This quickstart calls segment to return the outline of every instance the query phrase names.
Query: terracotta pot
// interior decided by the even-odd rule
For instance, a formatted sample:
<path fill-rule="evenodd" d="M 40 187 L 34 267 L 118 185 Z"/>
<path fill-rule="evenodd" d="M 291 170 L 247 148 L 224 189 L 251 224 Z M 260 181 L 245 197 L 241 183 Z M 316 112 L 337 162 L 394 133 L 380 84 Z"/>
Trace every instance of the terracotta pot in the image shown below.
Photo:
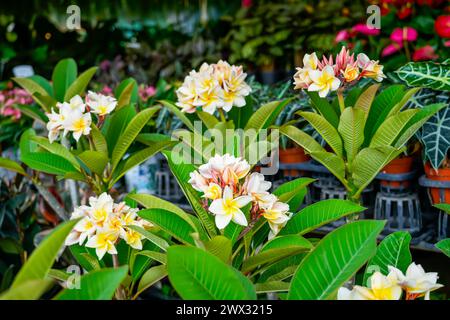
<path fill-rule="evenodd" d="M 450 181 L 450 168 L 441 168 L 436 170 L 431 166 L 429 162 L 426 162 L 424 166 L 426 175 L 428 179 L 436 181 Z M 443 202 L 440 197 L 441 188 L 430 188 L 430 193 L 432 198 L 433 204 L 444 203 L 450 203 L 450 189 L 444 189 L 444 197 Z"/>
<path fill-rule="evenodd" d="M 405 156 L 407 157 L 402 157 L 392 160 L 389 164 L 385 166 L 381 172 L 387 174 L 402 174 L 407 173 L 412 171 L 413 166 L 414 158 L 410 156 Z M 407 180 L 403 181 L 393 181 L 381 180 L 381 185 L 396 188 L 403 187 L 407 187 L 410 185 L 410 181 Z"/>
<path fill-rule="evenodd" d="M 302 163 L 310 160 L 310 156 L 305 154 L 304 149 L 299 147 L 293 147 L 295 148 L 282 149 L 280 150 L 279 155 L 280 159 L 280 163 Z M 301 173 L 297 170 L 293 169 L 289 170 L 284 170 L 285 177 L 286 176 L 297 176 Z"/>

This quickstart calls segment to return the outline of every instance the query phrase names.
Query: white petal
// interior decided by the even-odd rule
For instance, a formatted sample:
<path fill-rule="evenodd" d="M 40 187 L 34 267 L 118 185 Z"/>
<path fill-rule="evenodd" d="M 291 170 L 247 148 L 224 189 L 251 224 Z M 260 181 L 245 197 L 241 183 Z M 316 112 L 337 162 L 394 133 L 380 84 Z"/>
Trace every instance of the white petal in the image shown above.
<path fill-rule="evenodd" d="M 231 220 L 231 215 L 216 215 L 215 218 L 215 222 L 218 229 L 223 229 L 228 225 Z"/>
<path fill-rule="evenodd" d="M 209 207 L 209 211 L 212 213 L 216 215 L 222 215 L 224 214 L 224 210 L 223 203 L 222 199 L 217 199 L 213 201 Z"/>
<path fill-rule="evenodd" d="M 247 220 L 244 214 L 241 210 L 238 210 L 238 211 L 234 213 L 233 218 L 232 220 L 236 223 L 243 226 L 247 226 L 248 225 Z"/>
<path fill-rule="evenodd" d="M 235 202 L 240 209 L 246 205 L 251 202 L 252 198 L 253 197 L 247 196 L 239 196 L 233 200 L 234 204 Z"/>

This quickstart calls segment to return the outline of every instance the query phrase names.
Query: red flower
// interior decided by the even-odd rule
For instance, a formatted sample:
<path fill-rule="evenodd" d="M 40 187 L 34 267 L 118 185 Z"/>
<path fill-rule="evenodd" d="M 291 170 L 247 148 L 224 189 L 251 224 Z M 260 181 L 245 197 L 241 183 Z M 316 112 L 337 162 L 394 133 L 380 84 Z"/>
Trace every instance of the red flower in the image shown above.
<path fill-rule="evenodd" d="M 335 42 L 338 43 L 345 40 L 349 39 L 350 35 L 350 34 L 346 29 L 339 31 L 335 38 Z"/>
<path fill-rule="evenodd" d="M 398 52 L 401 48 L 402 50 L 403 45 L 400 41 L 399 43 L 394 43 L 390 44 L 384 48 L 381 54 L 382 58 L 383 57 L 394 54 L 396 52 Z"/>
<path fill-rule="evenodd" d="M 443 15 L 442 15 L 438 17 L 435 22 L 435 28 L 436 32 L 440 37 L 445 38 L 450 38 L 450 15 L 445 16 Z"/>
<path fill-rule="evenodd" d="M 415 61 L 434 60 L 440 57 L 435 53 L 433 46 L 427 45 L 425 47 L 419 48 L 415 50 L 412 56 L 412 60 Z"/>
<path fill-rule="evenodd" d="M 395 28 L 391 34 L 390 39 L 398 43 L 405 41 L 411 42 L 417 40 L 418 33 L 417 32 L 414 28 L 409 27 L 406 27 L 402 28 Z"/>
<path fill-rule="evenodd" d="M 361 33 L 365 35 L 378 35 L 380 34 L 380 30 L 375 28 L 369 28 L 366 24 L 362 23 L 360 23 L 353 26 L 352 31 L 356 32 L 357 33 Z"/>

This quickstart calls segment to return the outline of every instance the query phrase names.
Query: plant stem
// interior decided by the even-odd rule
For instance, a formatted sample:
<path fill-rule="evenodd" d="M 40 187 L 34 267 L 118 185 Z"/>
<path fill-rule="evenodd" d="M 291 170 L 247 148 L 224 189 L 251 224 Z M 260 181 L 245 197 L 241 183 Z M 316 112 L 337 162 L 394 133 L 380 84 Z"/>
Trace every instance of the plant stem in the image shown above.
<path fill-rule="evenodd" d="M 343 88 L 341 88 L 337 90 L 337 95 L 340 109 L 341 113 L 344 111 L 345 107 L 345 105 L 343 93 Z"/>
<path fill-rule="evenodd" d="M 360 195 L 355 196 L 350 194 L 348 197 L 348 200 L 358 205 L 361 205 L 361 199 Z M 351 214 L 346 217 L 346 223 L 354 222 L 355 221 L 359 220 L 359 213 L 354 213 L 356 214 Z"/>
<path fill-rule="evenodd" d="M 125 300 L 126 298 L 124 289 L 122 285 L 122 283 L 117 289 L 115 295 L 116 299 L 119 300 Z M 119 268 L 120 266 L 120 265 L 117 253 L 112 255 L 113 267 L 115 268 Z"/>
<path fill-rule="evenodd" d="M 224 112 L 222 108 L 218 108 L 218 111 L 222 122 L 223 120 L 224 124 L 226 122 L 226 118 Z"/>

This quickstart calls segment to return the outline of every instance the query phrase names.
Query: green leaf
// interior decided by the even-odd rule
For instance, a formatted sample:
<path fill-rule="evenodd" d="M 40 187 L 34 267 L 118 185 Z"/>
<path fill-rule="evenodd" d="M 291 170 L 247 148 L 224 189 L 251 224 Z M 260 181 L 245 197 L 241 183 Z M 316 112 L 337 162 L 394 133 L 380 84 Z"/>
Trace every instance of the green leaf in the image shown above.
<path fill-rule="evenodd" d="M 108 157 L 108 146 L 105 138 L 101 132 L 95 124 L 91 124 L 91 135 L 95 150 L 103 154 L 107 157 Z"/>
<path fill-rule="evenodd" d="M 19 109 L 21 113 L 31 118 L 36 121 L 40 122 L 42 125 L 46 125 L 47 121 L 48 123 L 48 118 L 45 114 L 40 108 L 35 105 L 15 105 L 15 107 Z"/>
<path fill-rule="evenodd" d="M 80 288 L 64 289 L 54 298 L 57 300 L 111 300 L 115 291 L 120 285 L 127 275 L 128 270 L 128 266 L 122 266 L 117 268 L 106 268 L 99 270 L 92 271 L 84 275 L 80 279 Z"/>
<path fill-rule="evenodd" d="M 84 247 L 86 246 L 81 246 L 77 244 L 74 244 L 69 247 L 70 252 L 76 260 L 81 267 L 85 270 L 90 271 L 94 270 L 96 265 L 98 264 L 102 267 L 104 267 L 104 263 L 103 261 L 99 261 L 95 253 L 95 249 Z M 93 259 L 97 260 L 97 263 L 96 263 L 92 261 Z"/>
<path fill-rule="evenodd" d="M 219 122 L 219 120 L 214 116 L 206 112 L 202 111 L 201 111 L 196 112 L 196 113 L 207 129 L 213 129 Z"/>
<path fill-rule="evenodd" d="M 289 291 L 288 299 L 311 300 L 321 300 L 334 298 L 338 289 L 353 275 L 361 268 L 364 264 L 376 252 L 376 238 L 383 229 L 385 222 L 368 220 L 364 221 L 358 221 L 346 224 L 326 235 L 319 243 L 302 261 L 293 277 Z"/>
<path fill-rule="evenodd" d="M 123 80 L 117 87 L 115 91 L 115 96 L 118 100 L 118 103 L 117 108 L 119 109 L 123 107 L 132 103 L 137 103 L 138 99 L 138 86 L 135 79 L 131 78 L 126 78 L 128 79 Z"/>
<path fill-rule="evenodd" d="M 297 179 L 284 183 L 276 188 L 273 193 L 275 195 L 278 197 L 279 201 L 286 203 L 289 205 L 291 211 L 296 209 L 300 206 L 303 201 L 304 196 L 301 191 L 306 191 L 307 186 L 311 183 L 315 181 L 314 179 L 310 178 L 297 178 Z"/>
<path fill-rule="evenodd" d="M 254 101 L 251 96 L 247 96 L 245 106 L 241 107 L 233 107 L 227 114 L 229 120 L 233 121 L 234 127 L 237 129 L 243 129 L 252 115 L 254 111 L 253 110 Z"/>
<path fill-rule="evenodd" d="M 331 222 L 335 221 L 349 215 L 361 212 L 365 210 L 365 208 L 350 201 L 338 199 L 330 199 L 326 200 L 320 201 L 306 207 L 296 214 L 289 220 L 284 228 L 280 230 L 280 235 L 295 234 L 303 235 Z"/>
<path fill-rule="evenodd" d="M 226 263 L 230 261 L 231 256 L 232 252 L 232 245 L 231 240 L 224 236 L 219 235 L 213 238 L 209 241 L 205 243 L 205 249 L 212 254 L 219 258 L 224 262 Z"/>
<path fill-rule="evenodd" d="M 142 293 L 144 291 L 155 284 L 157 282 L 161 280 L 167 276 L 167 270 L 165 265 L 160 265 L 153 267 L 146 271 L 139 282 L 138 288 L 137 292 L 135 296 L 136 297 Z"/>
<path fill-rule="evenodd" d="M 31 168 L 35 170 L 47 173 L 52 174 L 63 176 L 70 172 L 78 172 L 75 168 L 69 161 L 62 157 L 55 154 L 43 152 L 36 152 L 34 153 L 24 154 L 26 155 L 21 154 L 21 160 Z"/>
<path fill-rule="evenodd" d="M 170 211 L 165 210 L 161 209 L 146 209 L 138 212 L 138 215 L 144 219 L 158 226 L 165 231 L 178 240 L 186 244 L 196 245 L 195 244 L 191 234 L 197 232 L 187 221 L 183 219 L 178 215 Z"/>
<path fill-rule="evenodd" d="M 136 116 L 136 112 L 134 107 L 130 105 L 114 112 L 111 116 L 106 118 L 105 123 L 102 129 L 102 132 L 105 136 L 107 143 L 109 154 L 111 158 L 113 152 L 118 140 L 123 134 L 128 125 L 132 119 Z"/>
<path fill-rule="evenodd" d="M 356 109 L 364 111 L 365 116 L 364 118 L 365 120 L 368 116 L 373 102 L 379 87 L 380 87 L 380 84 L 373 84 L 361 93 L 356 101 L 354 106 Z M 341 117 L 342 119 L 342 114 Z"/>
<path fill-rule="evenodd" d="M 355 157 L 364 141 L 364 131 L 365 119 L 366 115 L 364 111 L 360 109 L 354 108 L 348 107 L 350 108 L 345 108 L 341 115 L 338 130 L 343 140 L 346 153 L 347 162 L 351 164 L 354 158 Z"/>
<path fill-rule="evenodd" d="M 269 281 L 271 282 L 259 283 L 255 284 L 255 289 L 258 294 L 274 292 L 287 292 L 289 289 L 289 285 L 291 285 L 287 282 L 279 281 Z"/>
<path fill-rule="evenodd" d="M 146 194 L 128 194 L 127 197 L 137 202 L 147 209 L 161 209 L 165 210 L 170 211 L 174 213 L 184 220 L 194 229 L 196 228 L 194 223 L 191 221 L 190 216 L 183 210 L 178 206 L 168 201 L 164 200 L 152 195 Z"/>
<path fill-rule="evenodd" d="M 402 131 L 406 127 L 409 122 L 419 111 L 418 109 L 411 109 L 399 113 L 388 118 L 383 122 L 375 133 L 373 137 L 369 146 L 372 148 L 384 146 L 390 146 L 399 136 Z"/>
<path fill-rule="evenodd" d="M 343 146 L 341 138 L 338 132 L 335 127 L 328 122 L 325 118 L 318 114 L 311 112 L 303 112 L 301 111 L 296 113 L 298 114 L 311 124 L 313 127 L 322 137 L 334 151 L 336 155 L 342 158 L 343 156 Z"/>
<path fill-rule="evenodd" d="M 66 238 L 75 225 L 79 220 L 77 219 L 64 222 L 55 228 L 41 243 L 33 252 L 27 261 L 20 270 L 15 278 L 11 288 L 17 288 L 21 285 L 32 280 L 44 280 L 46 277 L 58 253 Z"/>
<path fill-rule="evenodd" d="M 396 73 L 398 77 L 410 86 L 415 87 L 424 87 L 436 90 L 449 91 L 450 89 L 450 65 L 436 63 L 431 61 L 429 62 L 410 62 L 398 69 Z"/>
<path fill-rule="evenodd" d="M 193 247 L 173 246 L 168 249 L 167 257 L 168 259 L 167 268 L 170 282 L 174 287 L 177 292 L 183 299 L 196 300 L 252 300 L 256 299 L 256 293 L 250 281 L 236 270 L 223 262 L 215 256 L 201 249 Z"/>
<path fill-rule="evenodd" d="M 53 71 L 52 76 L 52 81 L 54 90 L 54 94 L 57 101 L 64 102 L 65 95 L 67 90 L 71 84 L 75 81 L 77 74 L 77 67 L 76 63 L 73 59 L 69 58 L 70 59 L 64 59 L 59 61 Z"/>
<path fill-rule="evenodd" d="M 323 165 L 347 188 L 347 181 L 345 177 L 345 164 L 344 160 L 333 153 L 324 151 L 319 152 L 310 152 L 311 157 L 319 162 Z"/>
<path fill-rule="evenodd" d="M 306 91 L 312 102 L 313 107 L 334 127 L 337 128 L 339 123 L 339 116 L 331 105 L 327 100 L 326 98 L 320 98 L 317 92 L 314 92 Z"/>
<path fill-rule="evenodd" d="M 67 89 L 65 93 L 64 100 L 64 101 L 68 101 L 73 97 L 77 95 L 82 95 L 86 89 L 90 81 L 95 74 L 98 68 L 96 67 L 91 67 L 82 73 Z"/>
<path fill-rule="evenodd" d="M 385 166 L 399 155 L 403 150 L 392 147 L 386 146 L 381 147 L 373 148 L 365 148 L 361 150 L 355 158 L 354 163 L 354 168 L 352 176 L 354 184 L 356 185 L 358 189 L 357 193 L 358 195 L 365 189 L 367 185 L 371 183 L 376 176 Z"/>
<path fill-rule="evenodd" d="M 261 106 L 250 118 L 245 126 L 245 130 L 254 129 L 258 134 L 261 129 L 266 129 L 273 124 L 280 113 L 292 99 L 286 99 L 281 101 L 273 101 Z"/>
<path fill-rule="evenodd" d="M 0 300 L 36 300 L 40 298 L 50 287 L 53 283 L 53 281 L 49 279 L 37 279 L 35 280 L 31 280 L 24 282 L 19 285 L 4 292 L 0 296 Z"/>
<path fill-rule="evenodd" d="M 114 178 L 112 184 L 116 182 L 127 172 L 134 167 L 141 164 L 154 155 L 162 150 L 170 147 L 178 143 L 174 141 L 162 141 L 160 142 L 156 142 L 151 146 L 147 148 L 141 150 L 133 154 L 128 158 L 123 161 L 123 167 L 118 166 L 121 168 L 119 173 L 114 174 Z"/>
<path fill-rule="evenodd" d="M 194 132 L 195 131 L 194 127 L 192 123 L 186 116 L 177 106 L 172 103 L 168 101 L 163 100 L 161 101 L 157 101 L 160 103 L 164 106 L 171 112 L 177 116 L 188 128 L 189 129 Z"/>
<path fill-rule="evenodd" d="M 101 269 L 100 263 L 99 262 L 96 257 L 93 256 L 86 252 L 87 253 L 81 253 L 81 256 L 89 263 L 91 267 L 89 270 L 96 270 Z"/>
<path fill-rule="evenodd" d="M 408 232 L 400 231 L 399 232 L 395 232 L 387 236 L 380 244 L 375 255 L 367 264 L 364 276 L 363 285 L 366 286 L 369 278 L 375 271 L 378 271 L 385 275 L 389 274 L 388 266 L 396 267 L 404 273 L 412 261 L 412 259 L 409 247 L 411 239 L 411 236 Z"/>
<path fill-rule="evenodd" d="M 142 255 L 148 257 L 153 260 L 157 261 L 164 265 L 167 264 L 167 257 L 165 253 L 163 253 L 155 251 L 145 250 L 141 250 L 143 251 L 138 251 L 137 250 L 136 255 Z"/>
<path fill-rule="evenodd" d="M 139 226 L 129 225 L 127 227 L 141 234 L 142 235 L 151 242 L 163 250 L 166 251 L 169 246 L 169 245 L 166 240 L 163 239 Z"/>
<path fill-rule="evenodd" d="M 444 211 L 445 213 L 450 214 L 450 204 L 445 203 L 442 203 L 433 205 L 435 207 L 440 210 Z"/>
<path fill-rule="evenodd" d="M 35 142 L 40 146 L 51 153 L 59 156 L 70 162 L 76 169 L 80 169 L 80 165 L 76 159 L 76 158 L 67 148 L 60 144 L 55 142 L 51 143 L 49 141 L 47 138 L 36 136 L 31 136 L 30 139 Z"/>
<path fill-rule="evenodd" d="M 30 78 L 12 78 L 13 82 L 14 81 L 27 91 L 31 95 L 32 95 L 35 100 L 46 112 L 50 112 L 50 107 L 57 103 L 49 95 L 46 90 L 35 81 Z"/>
<path fill-rule="evenodd" d="M 319 143 L 310 136 L 301 130 L 291 125 L 289 125 L 280 127 L 280 132 L 305 149 L 305 151 L 309 153 L 314 152 L 324 152 L 325 150 Z"/>
<path fill-rule="evenodd" d="M 130 121 L 122 135 L 118 139 L 116 144 L 113 150 L 111 161 L 112 170 L 113 172 L 119 162 L 125 154 L 129 147 L 134 141 L 137 136 L 150 119 L 156 112 L 159 109 L 154 107 L 146 109 L 140 112 Z"/>
<path fill-rule="evenodd" d="M 447 238 L 447 239 L 442 240 L 438 242 L 435 246 L 440 250 L 446 255 L 449 257 L 450 257 L 450 239 Z"/>
<path fill-rule="evenodd" d="M 4 168 L 8 170 L 13 171 L 22 175 L 27 176 L 27 174 L 23 168 L 16 162 L 9 159 L 4 158 L 0 157 L 0 167 Z"/>

